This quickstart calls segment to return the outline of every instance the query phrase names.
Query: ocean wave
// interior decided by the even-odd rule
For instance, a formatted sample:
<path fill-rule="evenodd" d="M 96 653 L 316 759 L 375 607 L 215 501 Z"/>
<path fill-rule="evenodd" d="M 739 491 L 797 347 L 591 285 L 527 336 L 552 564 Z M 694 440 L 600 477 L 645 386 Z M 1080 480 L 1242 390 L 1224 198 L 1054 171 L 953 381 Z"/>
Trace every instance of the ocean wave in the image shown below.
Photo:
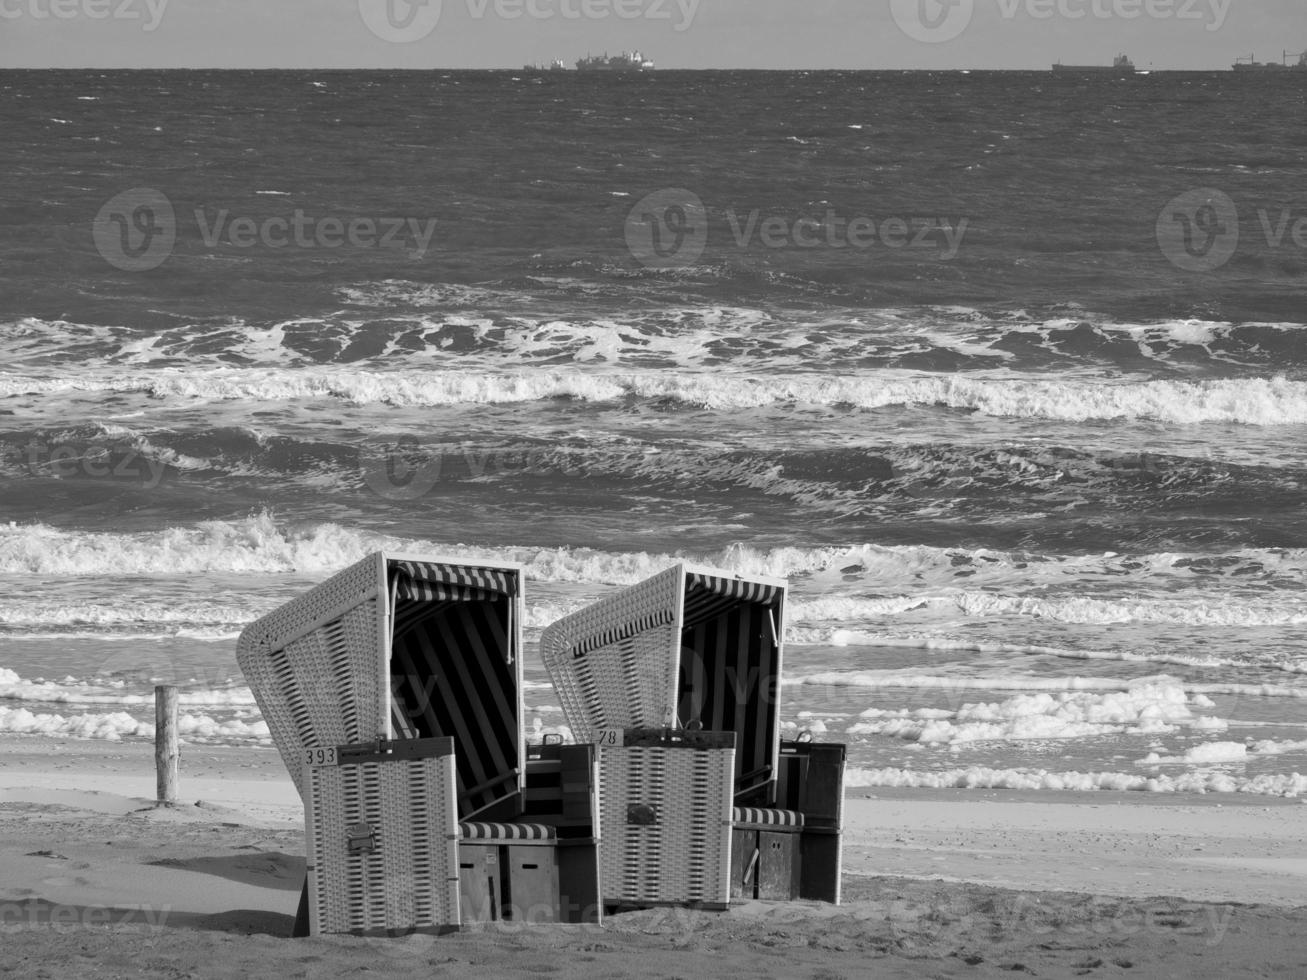
<path fill-rule="evenodd" d="M 67 715 L 31 711 L 25 708 L 11 708 L 0 706 L 0 733 L 54 736 L 120 741 L 126 738 L 152 740 L 156 731 L 153 725 L 126 712 L 86 713 Z M 271 737 L 267 725 L 261 721 L 251 723 L 235 718 L 218 720 L 209 715 L 180 713 L 178 719 L 178 734 L 185 741 L 235 743 L 248 742 L 271 745 Z"/>
<path fill-rule="evenodd" d="M 314 439 L 290 435 L 276 436 L 235 425 L 133 429 L 116 421 L 61 429 L 19 428 L 0 439 L 0 469 L 34 478 L 99 476 L 178 485 L 225 480 L 239 486 L 270 486 L 288 497 L 304 490 L 355 493 L 364 485 L 382 491 L 391 469 L 401 463 L 432 486 L 460 487 L 476 483 L 519 487 L 580 480 L 629 481 L 647 492 L 678 493 L 688 488 L 747 490 L 841 516 L 905 514 L 957 521 L 983 514 L 1010 521 L 1013 517 L 1012 495 L 1019 495 L 1021 513 L 1095 507 L 1121 512 L 1163 512 L 1201 503 L 1208 514 L 1245 510 L 1248 497 L 1260 497 L 1268 507 L 1296 505 L 1307 468 L 1264 457 L 1253 465 L 1224 462 L 1209 457 L 1080 449 L 1048 444 L 1012 445 L 1000 449 L 943 443 L 808 447 L 788 445 L 760 447 L 690 445 L 676 439 L 654 444 L 617 435 L 563 440 L 521 433 L 509 442 L 501 438 L 420 441 L 404 435 L 387 442 L 351 429 Z"/>
<path fill-rule="evenodd" d="M 181 575 L 197 573 L 244 573 L 325 577 L 376 551 L 442 554 L 453 560 L 521 562 L 529 579 L 547 582 L 627 585 L 636 583 L 685 559 L 741 574 L 795 578 L 795 585 L 827 590 L 850 579 L 862 585 L 918 582 L 925 588 L 954 580 L 959 569 L 975 570 L 969 585 L 1034 578 L 1090 581 L 1107 577 L 1187 583 L 1201 576 L 1206 583 L 1225 579 L 1245 585 L 1271 581 L 1287 587 L 1307 584 L 1307 551 L 1291 549 L 1248 549 L 1222 554 L 1182 554 L 1058 556 L 996 550 L 853 544 L 843 546 L 755 548 L 741 543 L 711 550 L 668 553 L 603 551 L 589 548 L 516 546 L 484 547 L 374 533 L 333 523 L 283 524 L 266 511 L 235 521 L 208 521 L 156 531 L 128 533 L 69 530 L 38 524 L 0 524 L 0 574 L 103 575 Z"/>
<path fill-rule="evenodd" d="M 158 603 L 119 600 L 85 601 L 75 604 L 52 602 L 46 597 L 35 596 L 17 604 L 12 597 L 0 599 L 0 627 L 17 627 L 30 628 L 59 626 L 68 627 L 86 626 L 105 627 L 173 625 L 192 629 L 230 625 L 241 625 L 257 617 L 248 610 L 248 598 L 241 603 L 247 608 L 236 607 L 232 604 L 184 602 Z"/>
<path fill-rule="evenodd" d="M 799 645 L 816 645 L 908 648 L 942 652 L 966 652 L 1040 656 L 1080 660 L 1094 660 L 1204 668 L 1243 667 L 1253 666 L 1249 659 L 1203 653 L 1193 654 L 1164 649 L 1146 651 L 1077 649 L 1033 643 L 1016 643 L 928 633 L 913 630 L 877 631 L 838 629 L 827 627 L 800 627 L 787 629 L 787 642 Z M 1307 673 L 1307 656 L 1290 660 L 1260 659 L 1254 665 L 1292 673 Z"/>
<path fill-rule="evenodd" d="M 155 702 L 153 693 L 142 693 L 133 689 L 132 682 L 119 676 L 107 675 L 89 680 L 67 677 L 57 680 L 25 679 L 9 668 L 0 668 L 0 700 L 54 704 L 95 705 L 111 704 L 123 708 L 152 706 Z M 257 703 L 248 687 L 228 679 L 216 686 L 191 687 L 178 693 L 182 706 L 230 709 L 250 709 Z M 142 670 L 133 670 L 133 681 L 154 681 L 155 677 L 141 677 Z"/>
<path fill-rule="evenodd" d="M 912 673 L 893 670 L 851 670 L 847 671 L 821 671 L 803 674 L 794 673 L 782 680 L 785 685 L 812 685 L 872 689 L 876 690 L 898 688 L 946 692 L 957 698 L 970 691 L 1109 692 L 1130 691 L 1149 684 L 1168 683 L 1187 695 L 1227 695 L 1244 697 L 1307 699 L 1307 688 L 1276 684 L 1208 683 L 1183 683 L 1166 675 L 1144 678 L 1127 679 L 1104 677 L 1056 677 L 1021 674 L 987 677 Z"/>
<path fill-rule="evenodd" d="M 1165 793 L 1235 793 L 1292 798 L 1307 795 L 1307 776 L 1296 772 L 1289 774 L 1265 774 L 1249 777 L 1208 770 L 1173 775 L 1106 772 L 1059 772 L 1042 769 L 1002 769 L 974 766 L 937 772 L 887 768 L 849 767 L 845 785 L 852 787 L 960 788 L 1063 791 L 1135 791 Z"/>
<path fill-rule="evenodd" d="M 863 410 L 890 407 L 939 407 L 997 417 L 1045 419 L 1068 422 L 1103 420 L 1150 420 L 1174 425 L 1227 424 L 1274 426 L 1307 424 L 1307 383 L 1280 378 L 1225 379 L 1201 381 L 1140 380 L 1110 382 L 1050 379 L 1038 376 L 985 377 L 882 371 L 859 376 L 707 373 L 579 371 L 493 372 L 461 371 L 355 371 L 308 368 L 298 370 L 213 368 L 204 370 L 163 368 L 147 373 L 91 372 L 50 377 L 0 372 L 0 396 L 111 392 L 144 394 L 152 398 L 189 401 L 242 401 L 268 403 L 303 400 L 337 400 L 352 404 L 426 408 L 457 405 L 526 403 L 557 399 L 607 403 L 629 400 L 664 401 L 729 412 L 795 403 Z"/>
<path fill-rule="evenodd" d="M 954 750 L 977 742 L 1079 739 L 1117 734 L 1167 734 L 1184 727 L 1210 731 L 1228 728 L 1224 720 L 1196 714 L 1194 709 L 1214 706 L 1203 694 L 1193 695 L 1174 679 L 1160 678 L 1100 693 L 1077 692 L 1021 694 L 1000 702 L 962 704 L 954 710 L 930 709 L 868 709 L 845 732 L 851 736 L 883 736 L 924 745 L 941 745 Z"/>
<path fill-rule="evenodd" d="M 1203 594 L 1190 594 L 1159 599 L 1127 598 L 1102 599 L 1080 595 L 1055 597 L 1008 595 L 985 591 L 957 591 L 942 595 L 914 594 L 872 598 L 835 597 L 793 602 L 789 611 L 794 620 L 810 623 L 819 622 L 862 621 L 912 612 L 954 613 L 973 618 L 1017 617 L 1071 624 L 1155 623 L 1198 626 L 1291 626 L 1307 624 L 1307 615 L 1300 598 L 1287 594 L 1281 601 L 1239 602 Z"/>
<path fill-rule="evenodd" d="M 964 308 L 840 308 L 787 310 L 723 304 L 653 303 L 622 281 L 588 282 L 569 277 L 533 277 L 522 286 L 435 284 L 388 281 L 341 287 L 338 294 L 349 310 L 261 324 L 217 316 L 153 330 L 30 318 L 4 324 L 15 364 L 231 365 L 300 366 L 395 361 L 480 367 L 600 363 L 629 368 L 647 365 L 685 369 L 746 363 L 764 357 L 779 370 L 917 369 L 940 370 L 1110 368 L 1184 375 L 1197 370 L 1290 370 L 1307 366 L 1307 347 L 1299 324 L 1221 322 L 1189 319 L 1127 324 L 1096 315 L 1042 319 L 1023 313 L 990 313 Z"/>

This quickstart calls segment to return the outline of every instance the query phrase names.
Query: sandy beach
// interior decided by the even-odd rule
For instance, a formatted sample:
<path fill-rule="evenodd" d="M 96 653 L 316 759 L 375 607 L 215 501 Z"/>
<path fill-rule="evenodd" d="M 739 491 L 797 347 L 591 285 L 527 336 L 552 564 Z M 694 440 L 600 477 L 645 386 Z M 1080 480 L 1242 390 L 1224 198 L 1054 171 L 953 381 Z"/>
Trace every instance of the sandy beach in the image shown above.
<path fill-rule="evenodd" d="M 155 809 L 153 759 L 148 744 L 11 738 L 0 741 L 0 972 L 23 977 L 333 977 L 368 972 L 380 975 L 525 977 L 556 973 L 587 977 L 843 977 L 1128 976 L 1166 977 L 1301 976 L 1307 969 L 1307 815 L 1301 801 L 1261 798 L 966 791 L 858 791 L 847 800 L 844 904 L 838 908 L 807 903 L 749 903 L 722 915 L 664 909 L 608 917 L 604 928 L 506 925 L 435 939 L 289 938 L 304 866 L 301 808 L 278 755 L 269 749 L 186 747 L 182 806 Z"/>

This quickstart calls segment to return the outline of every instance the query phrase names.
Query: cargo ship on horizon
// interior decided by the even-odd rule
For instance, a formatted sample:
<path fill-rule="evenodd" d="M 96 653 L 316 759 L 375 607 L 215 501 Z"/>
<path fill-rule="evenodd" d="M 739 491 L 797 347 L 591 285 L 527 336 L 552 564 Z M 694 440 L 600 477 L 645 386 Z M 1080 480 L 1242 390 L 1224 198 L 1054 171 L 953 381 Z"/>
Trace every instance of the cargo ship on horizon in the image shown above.
<path fill-rule="evenodd" d="M 1297 64 L 1289 64 L 1290 54 L 1285 50 L 1281 63 L 1270 62 L 1266 63 L 1257 62 L 1254 55 L 1250 55 L 1247 59 L 1238 58 L 1233 66 L 1233 70 L 1241 72 L 1256 71 L 1268 71 L 1272 72 L 1291 71 L 1307 71 L 1307 51 L 1300 54 Z"/>
<path fill-rule="evenodd" d="M 651 71 L 655 69 L 655 64 L 651 59 L 647 59 L 639 50 L 628 52 L 622 52 L 616 55 L 587 56 L 576 63 L 577 71 L 623 71 L 630 72 Z"/>
<path fill-rule="evenodd" d="M 1117 57 L 1112 66 L 1087 66 L 1065 65 L 1058 63 L 1052 66 L 1053 72 L 1076 73 L 1092 73 L 1135 74 L 1139 71 L 1129 56 L 1122 54 Z"/>

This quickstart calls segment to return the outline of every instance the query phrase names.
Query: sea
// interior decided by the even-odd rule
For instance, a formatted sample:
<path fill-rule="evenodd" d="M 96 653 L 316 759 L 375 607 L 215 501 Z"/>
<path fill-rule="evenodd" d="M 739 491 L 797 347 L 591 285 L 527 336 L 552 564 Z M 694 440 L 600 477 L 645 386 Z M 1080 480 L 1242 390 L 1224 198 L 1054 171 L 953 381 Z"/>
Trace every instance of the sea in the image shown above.
<path fill-rule="evenodd" d="M 558 618 L 682 559 L 790 580 L 781 714 L 786 733 L 848 744 L 848 785 L 1307 795 L 1307 128 L 1307 88 L 1296 74 L 1160 73 L 1128 77 L 1022 72 L 427 72 L 2 71 L 0 82 L 0 733 L 141 743 L 152 737 L 154 684 L 180 684 L 187 751 L 222 743 L 270 752 L 270 737 L 233 655 L 243 626 L 376 549 L 525 565 L 528 733 L 567 732 L 537 649 L 540 630 Z"/>

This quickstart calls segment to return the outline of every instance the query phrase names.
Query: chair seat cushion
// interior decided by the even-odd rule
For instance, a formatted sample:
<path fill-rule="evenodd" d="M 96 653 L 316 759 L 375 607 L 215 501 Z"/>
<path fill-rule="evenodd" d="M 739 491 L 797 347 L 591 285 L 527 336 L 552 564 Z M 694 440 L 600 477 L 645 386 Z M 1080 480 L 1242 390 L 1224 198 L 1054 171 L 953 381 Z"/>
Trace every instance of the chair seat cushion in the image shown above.
<path fill-rule="evenodd" d="M 551 840 L 556 839 L 556 829 L 550 825 L 531 823 L 506 823 L 464 822 L 459 825 L 461 839 L 466 840 Z"/>
<path fill-rule="evenodd" d="M 794 829 L 801 830 L 805 824 L 803 814 L 797 811 L 788 810 L 746 807 L 733 809 L 733 822 L 738 827 L 742 826 L 759 827 L 776 830 Z"/>

